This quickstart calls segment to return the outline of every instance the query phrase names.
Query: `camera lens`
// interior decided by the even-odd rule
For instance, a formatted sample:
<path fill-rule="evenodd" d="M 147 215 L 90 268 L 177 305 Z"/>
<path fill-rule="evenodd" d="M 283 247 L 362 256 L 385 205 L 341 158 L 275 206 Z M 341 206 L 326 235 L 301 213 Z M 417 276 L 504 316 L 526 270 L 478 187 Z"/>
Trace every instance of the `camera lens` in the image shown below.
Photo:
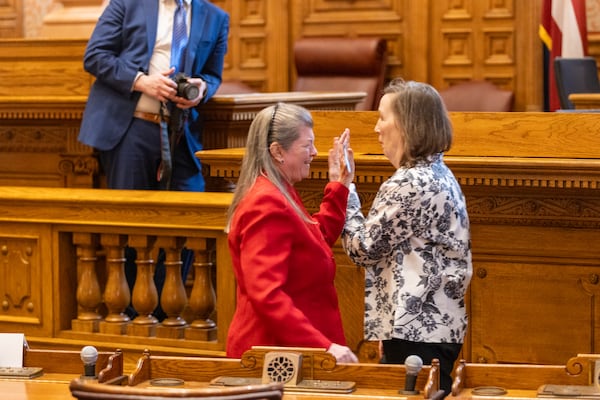
<path fill-rule="evenodd" d="M 187 83 L 186 83 L 182 85 L 181 90 L 181 97 L 183 97 L 189 100 L 195 99 L 199 94 L 199 89 L 197 86 Z"/>

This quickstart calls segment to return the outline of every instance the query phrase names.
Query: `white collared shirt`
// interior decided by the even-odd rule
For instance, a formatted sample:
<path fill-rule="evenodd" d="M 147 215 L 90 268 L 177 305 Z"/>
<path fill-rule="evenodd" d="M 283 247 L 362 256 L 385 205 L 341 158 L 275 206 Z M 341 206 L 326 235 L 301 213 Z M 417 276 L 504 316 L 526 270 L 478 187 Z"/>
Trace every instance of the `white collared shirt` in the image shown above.
<path fill-rule="evenodd" d="M 155 44 L 149 64 L 148 75 L 149 75 L 170 69 L 171 48 L 173 25 L 173 17 L 176 7 L 176 0 L 159 0 L 157 32 Z M 142 93 L 135 111 L 140 111 L 152 113 L 159 113 L 160 109 L 160 102 L 156 99 Z M 183 0 L 184 6 L 186 10 L 186 24 L 188 35 L 189 36 L 191 21 L 191 0 Z"/>

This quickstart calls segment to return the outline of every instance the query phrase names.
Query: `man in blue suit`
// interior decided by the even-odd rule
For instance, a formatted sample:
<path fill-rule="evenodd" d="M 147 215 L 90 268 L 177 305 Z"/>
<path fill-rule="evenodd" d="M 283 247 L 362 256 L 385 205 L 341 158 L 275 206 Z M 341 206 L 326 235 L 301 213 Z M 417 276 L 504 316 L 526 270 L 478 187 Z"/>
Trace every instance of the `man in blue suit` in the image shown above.
<path fill-rule="evenodd" d="M 202 126 L 201 109 L 196 107 L 213 96 L 221 82 L 229 30 L 229 15 L 206 0 L 111 0 L 99 19 L 88 43 L 84 57 L 84 68 L 96 78 L 90 91 L 80 130 L 79 141 L 96 149 L 109 189 L 167 189 L 185 191 L 204 191 L 204 181 L 199 160 L 195 156 L 195 152 L 201 149 Z M 177 71 L 188 77 L 187 82 L 198 89 L 194 97 L 182 96 L 174 79 Z M 136 255 L 135 249 L 126 248 L 126 275 L 131 289 L 135 280 L 136 270 L 134 262 Z M 160 293 L 164 280 L 164 252 L 160 251 L 154 280 Z M 184 249 L 182 272 L 184 281 L 192 262 L 194 252 Z M 176 132 L 167 121 L 175 115 L 184 117 Z M 172 58 L 171 48 L 183 49 L 181 55 Z M 154 312 L 159 319 L 164 317 L 160 308 Z M 183 36 L 182 46 L 171 46 Z M 129 308 L 128 312 L 132 317 L 136 312 Z"/>
<path fill-rule="evenodd" d="M 227 13 L 206 0 L 183 0 L 188 37 L 181 64 L 177 67 L 178 60 L 171 60 L 171 49 L 174 14 L 178 0 L 111 0 L 100 17 L 89 41 L 84 56 L 84 68 L 96 78 L 90 91 L 80 130 L 79 141 L 97 149 L 100 162 L 106 176 L 108 187 L 118 189 L 164 189 L 159 170 L 165 154 L 161 154 L 161 120 L 167 120 L 174 107 L 187 112 L 182 134 L 170 149 L 172 161 L 171 190 L 204 191 L 204 182 L 199 161 L 194 154 L 201 149 L 202 120 L 198 106 L 213 96 L 221 82 L 229 29 L 229 17 Z M 173 79 L 175 68 L 189 77 L 188 82 L 200 89 L 196 98 L 188 99 L 177 95 L 177 85 Z"/>

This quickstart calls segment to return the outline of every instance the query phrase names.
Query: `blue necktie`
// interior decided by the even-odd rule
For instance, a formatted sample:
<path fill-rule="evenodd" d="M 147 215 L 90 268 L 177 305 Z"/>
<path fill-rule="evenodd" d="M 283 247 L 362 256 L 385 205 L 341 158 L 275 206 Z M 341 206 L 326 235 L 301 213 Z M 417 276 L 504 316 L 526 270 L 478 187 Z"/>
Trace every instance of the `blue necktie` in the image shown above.
<path fill-rule="evenodd" d="M 171 66 L 175 66 L 175 73 L 180 72 L 184 69 L 185 50 L 188 40 L 186 22 L 186 12 L 183 4 L 183 0 L 175 0 L 177 6 L 174 14 L 173 25 L 173 32 L 171 48 Z M 169 132 L 169 127 L 164 118 L 161 122 L 161 162 L 157 174 L 157 179 L 161 188 L 166 190 L 170 189 L 172 170 L 172 152 L 181 132 Z M 174 114 L 179 114 L 171 111 L 171 118 L 174 118 Z"/>
<path fill-rule="evenodd" d="M 173 31 L 171 53 L 171 66 L 175 66 L 177 72 L 183 69 L 184 55 L 188 39 L 187 35 L 186 18 L 186 12 L 183 4 L 183 0 L 174 0 L 177 4 L 177 6 L 174 14 L 173 25 Z"/>

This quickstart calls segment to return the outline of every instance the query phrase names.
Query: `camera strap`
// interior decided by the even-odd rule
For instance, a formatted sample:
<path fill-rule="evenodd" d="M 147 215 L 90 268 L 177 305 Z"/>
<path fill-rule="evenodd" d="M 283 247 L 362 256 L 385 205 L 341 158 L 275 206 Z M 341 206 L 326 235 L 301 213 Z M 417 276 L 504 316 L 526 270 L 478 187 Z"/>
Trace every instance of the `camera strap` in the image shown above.
<path fill-rule="evenodd" d="M 164 103 L 160 110 L 161 119 L 160 124 L 160 134 L 161 156 L 161 160 L 157 172 L 157 180 L 160 184 L 160 188 L 164 190 L 169 190 L 171 181 L 172 169 L 172 156 L 168 122 L 164 112 Z"/>

